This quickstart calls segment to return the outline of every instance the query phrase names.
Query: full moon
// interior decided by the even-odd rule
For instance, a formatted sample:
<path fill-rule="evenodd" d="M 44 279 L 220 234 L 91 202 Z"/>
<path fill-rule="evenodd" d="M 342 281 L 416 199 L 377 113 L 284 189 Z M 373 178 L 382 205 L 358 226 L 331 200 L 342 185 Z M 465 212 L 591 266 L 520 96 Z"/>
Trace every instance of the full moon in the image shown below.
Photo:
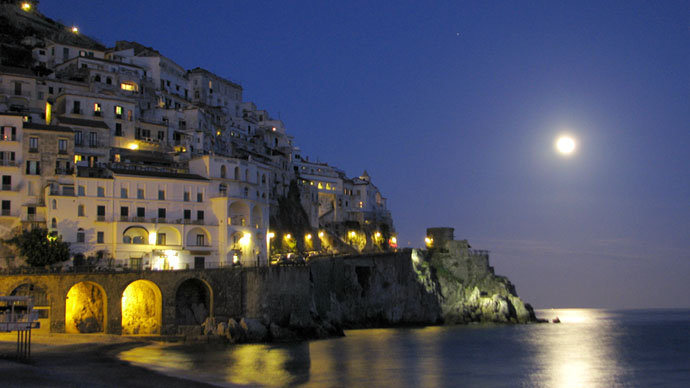
<path fill-rule="evenodd" d="M 556 148 L 558 152 L 564 155 L 568 155 L 573 153 L 576 145 L 574 139 L 568 136 L 562 136 L 557 139 L 556 144 Z"/>

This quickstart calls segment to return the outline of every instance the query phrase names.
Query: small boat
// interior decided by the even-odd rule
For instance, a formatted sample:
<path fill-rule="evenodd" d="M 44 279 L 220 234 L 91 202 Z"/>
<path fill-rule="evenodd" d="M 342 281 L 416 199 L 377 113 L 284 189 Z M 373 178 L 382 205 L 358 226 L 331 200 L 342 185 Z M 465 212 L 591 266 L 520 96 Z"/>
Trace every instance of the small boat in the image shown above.
<path fill-rule="evenodd" d="M 553 319 L 552 322 L 555 323 L 560 323 L 560 319 L 557 317 Z"/>

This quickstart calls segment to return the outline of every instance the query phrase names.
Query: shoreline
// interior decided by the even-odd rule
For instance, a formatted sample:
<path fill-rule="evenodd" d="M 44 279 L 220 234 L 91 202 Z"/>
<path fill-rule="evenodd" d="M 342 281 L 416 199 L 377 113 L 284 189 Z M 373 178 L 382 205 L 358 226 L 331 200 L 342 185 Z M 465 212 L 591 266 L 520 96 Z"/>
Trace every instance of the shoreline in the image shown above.
<path fill-rule="evenodd" d="M 179 387 L 208 388 L 217 386 L 179 376 L 171 376 L 118 359 L 117 355 L 125 350 L 158 343 L 154 341 L 103 334 L 92 335 L 50 334 L 32 334 L 31 362 L 27 363 L 19 362 L 13 359 L 16 349 L 16 333 L 12 333 L 0 333 L 0 372 L 3 387 L 121 387 L 174 388 Z"/>

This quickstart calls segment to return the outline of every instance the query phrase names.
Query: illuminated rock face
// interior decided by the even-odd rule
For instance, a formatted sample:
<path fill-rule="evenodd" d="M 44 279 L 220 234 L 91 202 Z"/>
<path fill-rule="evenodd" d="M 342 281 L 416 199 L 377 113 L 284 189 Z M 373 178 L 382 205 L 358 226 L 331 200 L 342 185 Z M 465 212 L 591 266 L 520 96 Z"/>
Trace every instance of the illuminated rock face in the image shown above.
<path fill-rule="evenodd" d="M 122 300 L 122 334 L 160 334 L 161 318 L 161 295 L 156 285 L 148 281 L 139 280 L 132 283 L 127 287 L 123 293 Z"/>
<path fill-rule="evenodd" d="M 105 296 L 101 288 L 94 284 L 89 282 L 82 282 L 73 286 L 67 294 L 65 324 L 65 331 L 68 333 L 95 333 L 104 331 L 105 302 Z"/>

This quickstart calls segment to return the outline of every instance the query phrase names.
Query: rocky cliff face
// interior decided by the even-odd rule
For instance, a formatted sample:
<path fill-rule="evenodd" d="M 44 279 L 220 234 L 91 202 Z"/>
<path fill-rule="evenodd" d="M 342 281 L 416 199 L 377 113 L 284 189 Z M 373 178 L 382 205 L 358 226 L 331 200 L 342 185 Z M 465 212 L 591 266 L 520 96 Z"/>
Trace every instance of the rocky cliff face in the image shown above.
<path fill-rule="evenodd" d="M 443 322 L 447 324 L 477 322 L 502 322 L 523 323 L 537 320 L 530 305 L 525 303 L 518 297 L 512 284 L 507 278 L 495 275 L 492 267 L 488 264 L 488 252 L 472 251 L 466 241 L 449 241 L 444 248 L 425 251 L 413 250 L 412 259 L 423 283 L 432 285 L 429 291 L 435 295 L 439 303 Z"/>
<path fill-rule="evenodd" d="M 363 327 L 420 324 L 487 322 L 520 323 L 536 321 L 532 308 L 518 297 L 512 284 L 507 278 L 495 275 L 493 268 L 489 266 L 488 252 L 473 250 L 465 240 L 459 241 L 452 240 L 452 229 L 448 228 L 429 229 L 435 242 L 429 250 L 414 250 L 397 253 L 317 260 L 311 264 L 312 292 L 316 313 L 325 320 L 347 327 Z"/>

